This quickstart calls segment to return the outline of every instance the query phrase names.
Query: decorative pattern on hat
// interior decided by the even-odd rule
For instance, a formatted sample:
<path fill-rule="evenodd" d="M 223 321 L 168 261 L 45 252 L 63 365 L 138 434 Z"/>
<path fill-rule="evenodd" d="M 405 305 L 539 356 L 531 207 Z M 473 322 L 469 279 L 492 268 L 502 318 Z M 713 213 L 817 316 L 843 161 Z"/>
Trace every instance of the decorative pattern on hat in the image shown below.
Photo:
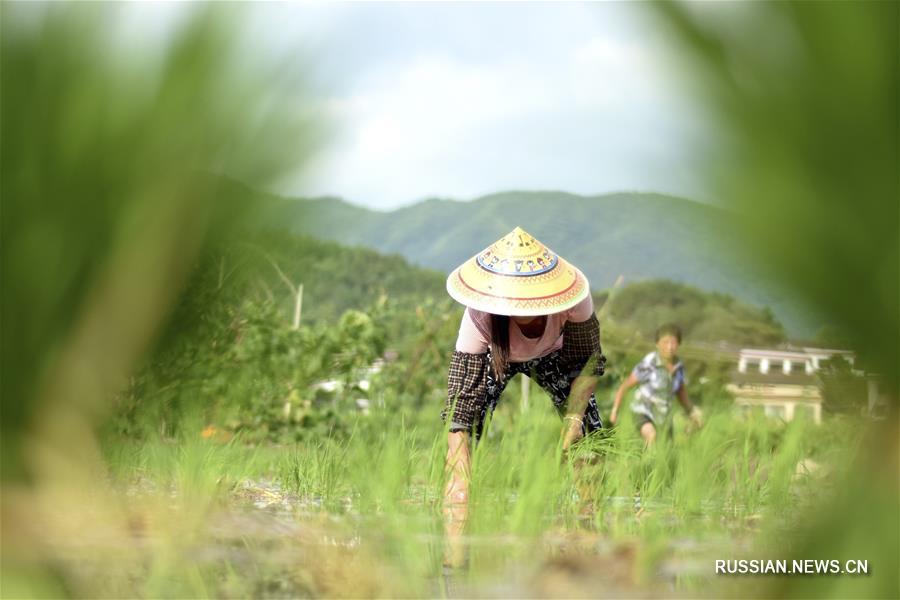
<path fill-rule="evenodd" d="M 574 306 L 589 294 L 588 282 L 583 273 L 559 256 L 521 228 L 517 228 L 455 269 L 447 279 L 447 292 L 459 302 L 469 307 L 486 312 L 516 316 L 534 316 L 564 311 Z"/>

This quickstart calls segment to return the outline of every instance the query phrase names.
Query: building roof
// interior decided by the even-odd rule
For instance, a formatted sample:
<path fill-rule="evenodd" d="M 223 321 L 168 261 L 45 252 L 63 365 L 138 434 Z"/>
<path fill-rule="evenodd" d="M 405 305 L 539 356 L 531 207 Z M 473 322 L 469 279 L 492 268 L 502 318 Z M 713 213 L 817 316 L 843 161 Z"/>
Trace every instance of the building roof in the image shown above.
<path fill-rule="evenodd" d="M 847 350 L 818 348 L 810 347 L 796 348 L 789 347 L 785 348 L 772 349 L 758 348 L 741 348 L 739 354 L 741 358 L 769 358 L 799 360 L 805 360 L 814 357 L 823 357 L 827 358 L 836 355 L 852 358 L 854 357 L 854 352 Z"/>
<path fill-rule="evenodd" d="M 772 358 L 798 360 L 807 360 L 811 357 L 803 351 L 780 350 L 770 349 L 741 349 L 740 354 L 740 358 Z"/>

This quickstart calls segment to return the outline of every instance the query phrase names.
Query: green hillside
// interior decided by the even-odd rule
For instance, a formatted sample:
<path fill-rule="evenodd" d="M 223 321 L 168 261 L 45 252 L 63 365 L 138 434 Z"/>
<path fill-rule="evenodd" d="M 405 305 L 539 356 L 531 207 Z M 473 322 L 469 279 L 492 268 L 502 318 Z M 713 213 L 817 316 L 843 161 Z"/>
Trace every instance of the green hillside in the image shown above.
<path fill-rule="evenodd" d="M 200 302 L 201 306 L 227 304 L 235 307 L 246 301 L 272 304 L 287 322 L 293 319 L 297 286 L 303 285 L 302 318 L 303 323 L 333 322 L 347 310 L 369 308 L 382 296 L 416 306 L 426 298 L 444 297 L 444 275 L 435 271 L 411 265 L 398 254 L 385 255 L 367 248 L 345 246 L 307 236 L 278 231 L 264 231 L 247 234 L 220 245 L 207 254 L 195 268 L 190 287 L 183 298 L 185 302 Z"/>
<path fill-rule="evenodd" d="M 250 436 L 292 441 L 307 435 L 330 435 L 346 425 L 339 414 L 353 404 L 339 409 L 336 397 L 320 398 L 314 385 L 322 380 L 339 379 L 349 385 L 388 349 L 392 350 L 396 397 L 413 402 L 439 401 L 438 395 L 460 315 L 453 315 L 454 303 L 445 295 L 443 274 L 410 265 L 399 255 L 384 256 L 371 249 L 341 246 L 335 243 L 283 232 L 245 230 L 210 247 L 193 267 L 188 284 L 144 364 L 119 398 L 110 428 L 141 437 L 158 426 L 171 435 L 189 415 L 202 415 L 205 420 L 247 430 Z M 295 328 L 297 289 L 303 285 L 301 320 Z M 298 421 L 283 417 L 285 402 L 297 408 Z"/>
<path fill-rule="evenodd" d="M 149 425 L 168 422 L 168 433 L 190 414 L 203 414 L 207 422 L 225 423 L 250 435 L 284 441 L 333 432 L 341 426 L 340 414 L 356 393 L 348 386 L 347 396 L 320 396 L 315 385 L 325 379 L 339 380 L 350 386 L 373 361 L 388 352 L 393 358 L 383 375 L 383 383 L 405 407 L 439 406 L 445 391 L 447 361 L 457 335 L 462 307 L 447 297 L 443 273 L 411 265 L 399 255 L 384 255 L 367 248 L 346 246 L 300 234 L 250 227 L 210 247 L 192 269 L 188 284 L 146 364 L 123 395 L 111 425 L 115 430 L 144 436 Z M 751 307 L 726 295 L 707 292 L 667 280 L 650 280 L 625 285 L 613 292 L 595 294 L 595 303 L 601 310 L 605 353 L 609 359 L 609 375 L 601 382 L 604 389 L 616 386 L 642 354 L 652 348 L 653 332 L 663 322 L 675 321 L 683 327 L 693 371 L 719 383 L 730 366 L 704 350 L 709 344 L 752 345 L 778 344 L 784 341 L 783 328 L 769 311 Z M 298 408 L 303 418 L 300 429 L 283 416 L 285 405 Z M 301 324 L 294 326 L 298 286 L 303 285 Z M 692 387 L 694 397 L 704 397 L 721 386 Z"/>
<path fill-rule="evenodd" d="M 724 294 L 705 292 L 694 287 L 665 280 L 648 280 L 625 286 L 614 294 L 605 310 L 604 324 L 624 327 L 630 332 L 635 332 L 645 340 L 652 340 L 657 328 L 664 323 L 675 323 L 680 326 L 687 342 L 724 343 L 733 346 L 764 346 L 780 344 L 785 341 L 784 329 L 768 308 L 761 309 L 750 306 Z"/>
<path fill-rule="evenodd" d="M 402 312 L 413 312 L 416 307 L 435 302 L 445 302 L 460 309 L 446 294 L 443 274 L 435 270 L 414 266 L 397 254 L 385 255 L 365 247 L 353 247 L 289 232 L 268 230 L 245 233 L 212 249 L 196 267 L 189 287 L 176 314 L 188 321 L 209 315 L 209 306 L 238 308 L 247 302 L 270 305 L 286 325 L 293 320 L 298 285 L 303 284 L 302 318 L 303 324 L 333 324 L 347 310 L 370 310 L 382 297 L 390 300 Z M 595 291 L 595 303 L 598 307 L 608 303 L 604 310 L 606 320 L 650 340 L 656 327 L 665 322 L 679 322 L 688 338 L 698 341 L 756 345 L 775 344 L 785 341 L 784 330 L 769 310 L 753 307 L 726 294 L 706 291 L 666 279 L 650 279 L 627 283 L 612 293 Z M 176 328 L 183 331 L 188 322 L 180 322 Z"/>
<path fill-rule="evenodd" d="M 353 206 L 337 198 L 303 199 L 275 199 L 269 224 L 346 244 L 367 246 L 386 253 L 399 253 L 412 263 L 446 272 L 519 225 L 585 271 L 595 291 L 610 287 L 621 274 L 627 283 L 663 278 L 730 295 L 755 306 L 770 306 L 793 335 L 810 336 L 821 324 L 776 289 L 773 284 L 741 258 L 734 215 L 716 207 L 679 198 L 656 194 L 625 193 L 586 197 L 560 192 L 508 192 L 487 196 L 468 202 L 433 199 L 386 213 Z"/>

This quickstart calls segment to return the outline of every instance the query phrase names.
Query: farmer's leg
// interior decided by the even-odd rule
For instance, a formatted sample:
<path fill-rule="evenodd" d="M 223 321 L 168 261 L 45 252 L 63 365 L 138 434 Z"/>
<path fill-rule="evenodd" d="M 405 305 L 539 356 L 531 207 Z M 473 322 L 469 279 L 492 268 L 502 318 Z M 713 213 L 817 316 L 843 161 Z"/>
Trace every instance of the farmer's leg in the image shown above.
<path fill-rule="evenodd" d="M 550 395 L 557 413 L 562 417 L 565 413 L 573 382 L 581 373 L 581 368 L 570 368 L 564 365 L 558 352 L 554 352 L 547 356 L 528 363 L 538 385 Z M 602 428 L 602 421 L 596 403 L 595 397 L 592 392 L 583 415 L 582 433 L 586 434 Z"/>
<path fill-rule="evenodd" d="M 541 388 L 549 394 L 556 410 L 560 417 L 564 416 L 572 381 L 562 370 L 557 353 L 553 353 L 548 356 L 526 362 L 532 377 Z"/>
<path fill-rule="evenodd" d="M 647 447 L 652 446 L 655 441 L 657 433 L 655 427 L 653 423 L 649 421 L 645 421 L 640 427 L 640 431 L 641 435 L 644 440 Z"/>
<path fill-rule="evenodd" d="M 473 429 L 474 438 L 476 442 L 480 439 L 486 422 L 493 413 L 499 400 L 501 395 L 509 381 L 517 372 L 520 372 L 519 366 L 515 363 L 509 363 L 503 377 L 498 380 L 493 374 L 493 370 L 489 368 L 486 378 L 486 385 L 485 400 L 481 405 L 480 411 L 477 415 Z"/>
<path fill-rule="evenodd" d="M 590 397 L 584 414 L 583 433 L 586 435 L 592 432 L 602 429 L 603 425 L 597 405 L 594 393 L 592 393 Z"/>

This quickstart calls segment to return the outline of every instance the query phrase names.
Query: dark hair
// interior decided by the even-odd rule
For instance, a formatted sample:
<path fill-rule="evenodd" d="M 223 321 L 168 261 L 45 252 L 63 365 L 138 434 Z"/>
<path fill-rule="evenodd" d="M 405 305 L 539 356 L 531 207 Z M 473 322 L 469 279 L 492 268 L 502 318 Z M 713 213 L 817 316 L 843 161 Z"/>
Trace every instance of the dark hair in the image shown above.
<path fill-rule="evenodd" d="M 673 323 L 667 323 L 657 328 L 655 336 L 655 341 L 659 341 L 663 336 L 671 335 L 675 337 L 680 344 L 682 340 L 682 331 L 680 327 Z"/>
<path fill-rule="evenodd" d="M 508 364 L 509 352 L 509 338 L 510 316 L 491 314 L 491 339 L 490 343 L 491 359 L 491 365 L 498 381 L 502 378 Z"/>

